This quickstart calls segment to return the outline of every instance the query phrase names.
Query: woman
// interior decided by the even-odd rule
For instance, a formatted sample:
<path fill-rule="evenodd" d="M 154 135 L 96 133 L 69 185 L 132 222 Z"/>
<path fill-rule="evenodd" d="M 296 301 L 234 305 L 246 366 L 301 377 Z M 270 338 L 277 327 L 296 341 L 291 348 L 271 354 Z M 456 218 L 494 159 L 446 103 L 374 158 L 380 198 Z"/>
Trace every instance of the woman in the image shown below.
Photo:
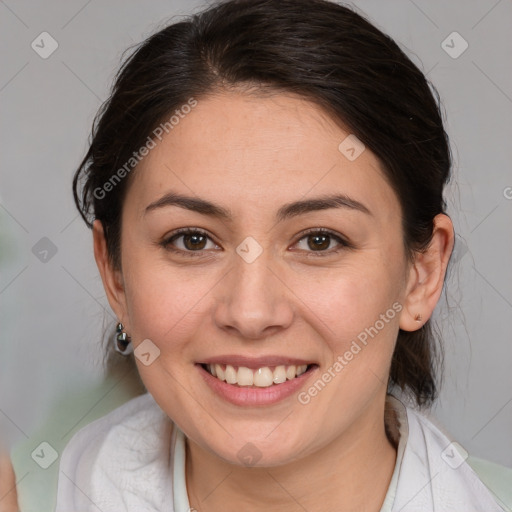
<path fill-rule="evenodd" d="M 93 230 L 94 252 L 108 300 L 119 321 L 112 345 L 135 363 L 147 392 L 77 432 L 61 456 L 57 511 L 261 510 L 476 511 L 503 511 L 506 506 L 481 480 L 466 461 L 467 454 L 425 412 L 437 397 L 438 366 L 430 319 L 441 294 L 455 235 L 442 195 L 450 174 L 450 150 L 434 92 L 421 72 L 390 39 L 350 9 L 322 0 L 246 0 L 221 3 L 192 18 L 169 26 L 146 40 L 124 65 L 94 127 L 90 148 L 74 178 L 75 200 L 84 219 Z"/>

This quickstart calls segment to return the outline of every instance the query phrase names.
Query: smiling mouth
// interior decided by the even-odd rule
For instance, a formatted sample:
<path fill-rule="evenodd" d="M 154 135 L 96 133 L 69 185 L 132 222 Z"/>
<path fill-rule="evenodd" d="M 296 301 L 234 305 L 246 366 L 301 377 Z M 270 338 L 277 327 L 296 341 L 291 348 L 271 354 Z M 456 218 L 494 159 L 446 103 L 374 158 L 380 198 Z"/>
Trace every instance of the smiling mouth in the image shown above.
<path fill-rule="evenodd" d="M 245 387 L 258 387 L 263 388 L 281 384 L 289 380 L 295 379 L 308 372 L 318 365 L 314 364 L 304 365 L 290 365 L 266 366 L 254 370 L 243 366 L 237 366 L 222 364 L 201 364 L 202 368 L 213 376 L 220 380 L 236 386 Z"/>

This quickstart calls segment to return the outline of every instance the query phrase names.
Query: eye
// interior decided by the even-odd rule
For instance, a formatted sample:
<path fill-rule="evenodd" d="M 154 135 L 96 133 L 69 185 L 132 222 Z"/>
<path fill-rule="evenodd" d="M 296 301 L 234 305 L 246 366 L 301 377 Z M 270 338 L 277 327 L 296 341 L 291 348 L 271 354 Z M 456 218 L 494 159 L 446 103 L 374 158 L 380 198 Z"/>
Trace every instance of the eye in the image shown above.
<path fill-rule="evenodd" d="M 172 233 L 159 244 L 167 250 L 186 256 L 201 256 L 203 251 L 213 248 L 218 248 L 218 245 L 214 243 L 208 233 L 198 228 L 182 228 Z M 345 240 L 339 235 L 329 230 L 322 228 L 313 228 L 302 233 L 302 236 L 295 245 L 298 245 L 300 250 L 310 253 L 308 256 L 326 256 L 340 251 L 346 248 L 352 247 L 350 243 Z M 339 246 L 334 249 L 330 248 L 333 242 Z M 208 247 L 208 241 L 210 241 L 213 247 Z M 300 248 L 301 243 L 304 245 Z"/>
<path fill-rule="evenodd" d="M 338 252 L 346 248 L 352 247 L 351 245 L 339 235 L 329 230 L 322 228 L 314 228 L 302 233 L 302 238 L 296 243 L 298 245 L 302 244 L 301 250 L 312 253 L 311 256 L 324 256 Z M 328 250 L 334 240 L 338 244 L 337 248 Z"/>
<path fill-rule="evenodd" d="M 209 235 L 205 231 L 195 228 L 184 228 L 174 232 L 159 244 L 167 250 L 189 256 L 199 256 L 202 251 L 209 249 L 208 244 L 208 240 L 210 240 L 214 248 L 218 247 L 211 239 Z M 192 253 L 199 253 L 197 255 Z"/>

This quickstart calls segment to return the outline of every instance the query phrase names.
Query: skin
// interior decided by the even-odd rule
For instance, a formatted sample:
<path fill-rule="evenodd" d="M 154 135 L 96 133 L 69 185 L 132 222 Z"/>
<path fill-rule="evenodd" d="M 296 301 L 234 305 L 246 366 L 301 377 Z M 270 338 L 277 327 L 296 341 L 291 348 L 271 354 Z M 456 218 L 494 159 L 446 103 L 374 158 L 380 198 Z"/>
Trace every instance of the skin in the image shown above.
<path fill-rule="evenodd" d="M 396 461 L 396 450 L 384 434 L 384 408 L 390 362 L 399 328 L 415 331 L 431 316 L 442 289 L 447 263 L 453 247 L 453 225 L 446 215 L 437 215 L 431 247 L 409 264 L 404 251 L 400 204 L 380 169 L 378 158 L 367 149 L 353 162 L 340 153 L 337 146 L 349 134 L 312 103 L 285 93 L 266 96 L 230 91 L 200 99 L 197 106 L 145 157 L 131 178 L 122 213 L 121 270 L 110 266 L 101 223 L 95 220 L 93 232 L 95 257 L 110 304 L 135 346 L 150 338 L 161 354 L 149 367 L 136 360 L 144 384 L 160 406 L 187 436 L 186 480 L 191 507 L 203 511 L 297 511 L 379 511 L 384 499 Z M 302 358 L 320 365 L 302 389 L 306 389 L 344 353 L 358 334 L 374 324 L 397 301 L 403 308 L 307 406 L 298 402 L 296 394 L 276 404 L 262 407 L 235 406 L 221 399 L 201 379 L 195 363 L 220 354 L 281 355 Z M 341 192 L 365 205 L 372 215 L 348 208 L 333 208 L 316 211 L 278 222 L 274 215 L 285 203 Z M 204 199 L 231 210 L 232 220 L 222 220 L 171 205 L 145 213 L 146 207 L 170 191 Z M 191 258 L 158 245 L 178 228 L 201 228 L 210 237 Z M 327 228 L 351 243 L 350 249 L 330 237 L 320 257 L 312 239 L 301 232 L 310 228 Z M 235 250 L 248 235 L 255 239 L 264 252 L 249 264 Z M 262 457 L 252 468 L 242 465 L 236 454 L 249 442 L 256 446 Z M 174 241 L 175 250 L 194 252 L 193 243 L 182 236 Z"/>
<path fill-rule="evenodd" d="M 15 474 L 8 453 L 0 445 L 0 512 L 18 512 L 17 497 Z"/>

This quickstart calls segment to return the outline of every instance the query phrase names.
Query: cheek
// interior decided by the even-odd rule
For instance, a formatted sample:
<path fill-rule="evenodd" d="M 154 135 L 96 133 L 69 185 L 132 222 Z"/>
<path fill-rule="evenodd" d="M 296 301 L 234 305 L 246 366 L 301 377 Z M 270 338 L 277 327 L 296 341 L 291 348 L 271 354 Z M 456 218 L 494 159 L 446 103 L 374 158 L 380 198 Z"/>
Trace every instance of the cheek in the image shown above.
<path fill-rule="evenodd" d="M 202 270 L 173 266 L 163 260 L 151 257 L 141 251 L 139 254 L 134 253 L 126 260 L 125 275 L 125 286 L 128 310 L 133 336 L 136 340 L 151 339 L 159 348 L 163 355 L 181 350 L 192 335 L 194 330 L 199 329 L 204 319 L 204 308 L 219 277 L 216 273 L 206 267 Z"/>
<path fill-rule="evenodd" d="M 328 350 L 319 379 L 329 382 L 322 394 L 322 399 L 317 400 L 315 407 L 333 417 L 333 422 L 344 421 L 342 413 L 338 415 L 332 412 L 341 403 L 345 404 L 345 409 L 356 411 L 380 389 L 387 384 L 392 356 L 398 331 L 399 313 L 402 307 L 396 296 L 391 282 L 382 279 L 381 286 L 375 286 L 375 281 L 369 273 L 361 274 L 346 274 L 330 284 L 336 289 L 323 295 L 321 300 L 317 299 L 315 311 L 316 320 L 314 325 L 323 329 L 321 342 Z M 316 389 L 305 389 L 306 396 L 302 396 L 303 400 L 312 399 L 317 393 Z M 322 283 L 318 283 L 318 291 L 322 290 Z M 316 291 L 310 288 L 310 294 Z"/>
<path fill-rule="evenodd" d="M 372 325 L 379 319 L 381 314 L 385 314 L 400 297 L 400 288 L 397 284 L 399 280 L 381 264 L 367 262 L 367 264 L 354 266 L 350 268 L 325 270 L 321 272 L 316 272 L 314 279 L 303 280 L 302 284 L 296 283 L 301 289 L 300 296 L 308 307 L 312 309 L 318 318 L 322 320 L 327 328 L 331 329 L 331 335 L 344 334 L 343 338 L 356 336 L 361 330 Z M 389 316 L 395 317 L 393 309 Z"/>
<path fill-rule="evenodd" d="M 342 395 L 357 388 L 362 394 L 364 389 L 370 389 L 387 381 L 387 375 L 399 327 L 399 317 L 401 309 L 399 280 L 394 277 L 395 270 L 390 271 L 376 260 L 371 264 L 369 258 L 364 265 L 331 273 L 323 279 L 312 281 L 308 287 L 304 286 L 305 302 L 314 313 L 310 314 L 311 320 L 321 330 L 321 334 L 329 349 L 328 359 L 325 363 L 327 367 L 336 364 L 332 371 L 339 377 L 331 390 Z"/>

